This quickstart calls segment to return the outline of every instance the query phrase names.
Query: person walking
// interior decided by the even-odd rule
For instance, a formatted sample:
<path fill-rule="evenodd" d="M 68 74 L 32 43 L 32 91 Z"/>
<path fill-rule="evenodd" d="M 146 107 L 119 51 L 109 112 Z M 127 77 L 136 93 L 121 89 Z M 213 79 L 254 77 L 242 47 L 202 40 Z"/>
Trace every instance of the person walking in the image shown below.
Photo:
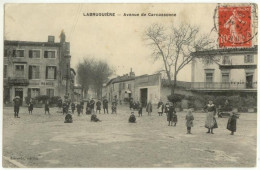
<path fill-rule="evenodd" d="M 207 134 L 208 133 L 214 134 L 213 131 L 214 128 L 218 128 L 218 126 L 215 118 L 216 112 L 216 106 L 214 105 L 212 100 L 209 100 L 209 102 L 204 108 L 205 113 L 206 111 L 206 115 L 205 126 L 208 130 Z"/>
<path fill-rule="evenodd" d="M 193 123 L 194 117 L 191 110 L 190 109 L 187 111 L 186 118 L 185 117 L 186 120 L 187 134 L 191 134 L 191 127 L 193 127 Z"/>
<path fill-rule="evenodd" d="M 151 101 L 149 101 L 146 107 L 146 111 L 148 112 L 148 116 L 151 116 L 152 110 L 152 106 Z"/>
<path fill-rule="evenodd" d="M 14 107 L 14 117 L 16 118 L 20 118 L 19 115 L 19 111 L 21 103 L 21 100 L 19 96 L 17 96 L 13 99 Z"/>

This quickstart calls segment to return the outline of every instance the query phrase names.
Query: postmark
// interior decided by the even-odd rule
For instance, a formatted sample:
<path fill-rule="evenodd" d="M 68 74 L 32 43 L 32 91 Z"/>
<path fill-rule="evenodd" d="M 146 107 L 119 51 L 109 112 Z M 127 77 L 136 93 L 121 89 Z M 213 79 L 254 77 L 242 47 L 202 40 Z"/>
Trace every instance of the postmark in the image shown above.
<path fill-rule="evenodd" d="M 218 10 L 218 27 L 219 35 L 218 40 L 219 46 L 220 48 L 231 47 L 251 47 L 252 45 L 252 41 L 251 16 L 251 6 L 235 7 L 228 7 L 224 6 L 226 7 L 219 7 Z"/>

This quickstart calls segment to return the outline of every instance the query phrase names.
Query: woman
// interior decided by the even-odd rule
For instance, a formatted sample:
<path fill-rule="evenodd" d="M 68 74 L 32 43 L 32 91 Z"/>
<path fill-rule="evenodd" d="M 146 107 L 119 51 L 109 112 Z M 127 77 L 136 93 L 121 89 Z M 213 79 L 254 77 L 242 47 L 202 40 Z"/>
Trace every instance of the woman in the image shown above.
<path fill-rule="evenodd" d="M 204 108 L 204 112 L 205 110 L 207 114 L 206 115 L 206 116 L 205 126 L 208 130 L 207 134 L 208 133 L 214 134 L 213 131 L 214 128 L 218 128 L 218 126 L 215 118 L 216 110 L 216 106 L 214 105 L 212 100 L 209 100 L 209 102 Z"/>
<path fill-rule="evenodd" d="M 174 114 L 176 114 L 176 112 L 174 108 L 173 103 L 169 103 L 169 110 L 167 116 L 167 121 L 169 122 L 168 125 L 168 126 L 172 126 L 174 117 Z"/>
<path fill-rule="evenodd" d="M 146 111 L 148 112 L 148 116 L 151 116 L 152 109 L 152 105 L 150 101 L 149 101 L 146 107 Z"/>
<path fill-rule="evenodd" d="M 193 123 L 194 117 L 191 110 L 189 109 L 186 115 L 186 119 L 185 117 L 186 120 L 187 134 L 191 134 L 191 127 L 193 127 Z"/>
<path fill-rule="evenodd" d="M 234 132 L 236 132 L 236 126 L 237 118 L 238 118 L 235 113 L 234 111 L 228 120 L 227 127 L 227 129 L 231 131 L 231 135 L 234 135 Z"/>

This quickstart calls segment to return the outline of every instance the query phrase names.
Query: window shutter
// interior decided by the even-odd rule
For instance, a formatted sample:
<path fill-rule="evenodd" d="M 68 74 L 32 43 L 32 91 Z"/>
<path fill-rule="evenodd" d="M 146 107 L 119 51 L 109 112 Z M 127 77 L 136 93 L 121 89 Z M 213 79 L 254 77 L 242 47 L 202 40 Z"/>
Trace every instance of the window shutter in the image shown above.
<path fill-rule="evenodd" d="M 48 66 L 46 66 L 46 79 L 48 79 Z"/>
<path fill-rule="evenodd" d="M 54 67 L 54 79 L 56 79 L 56 67 Z"/>
<path fill-rule="evenodd" d="M 48 51 L 44 51 L 44 58 L 48 58 Z"/>
<path fill-rule="evenodd" d="M 33 58 L 32 54 L 32 50 L 29 50 L 29 58 Z"/>
<path fill-rule="evenodd" d="M 31 78 L 32 80 L 32 66 L 29 66 L 29 76 L 28 74 L 30 80 Z"/>

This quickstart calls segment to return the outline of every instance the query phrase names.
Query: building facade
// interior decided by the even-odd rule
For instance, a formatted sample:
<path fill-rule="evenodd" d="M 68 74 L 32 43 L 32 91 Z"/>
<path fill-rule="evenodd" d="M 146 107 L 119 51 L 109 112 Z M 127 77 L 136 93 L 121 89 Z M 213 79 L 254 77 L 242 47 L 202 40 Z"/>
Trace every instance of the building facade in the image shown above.
<path fill-rule="evenodd" d="M 55 36 L 48 36 L 48 41 L 46 42 L 17 41 L 5 40 L 4 43 L 4 102 L 7 103 L 12 102 L 12 100 L 15 96 L 19 96 L 24 102 L 26 97 L 33 98 L 39 95 L 59 96 L 63 98 L 67 93 L 71 98 L 70 91 L 72 85 L 71 81 L 70 60 L 71 59 L 70 52 L 70 44 L 66 41 L 66 37 L 63 31 L 60 36 L 60 42 L 54 42 Z"/>
<path fill-rule="evenodd" d="M 257 46 L 250 48 L 234 48 L 218 49 L 207 51 L 198 51 L 192 54 L 197 56 L 198 58 L 192 61 L 191 90 L 195 92 L 208 93 L 223 94 L 227 95 L 228 94 L 232 95 L 236 94 L 240 95 L 247 94 L 251 94 L 256 95 L 257 89 Z M 214 61 L 209 58 L 214 58 Z M 204 59 L 208 57 L 208 60 Z"/>

